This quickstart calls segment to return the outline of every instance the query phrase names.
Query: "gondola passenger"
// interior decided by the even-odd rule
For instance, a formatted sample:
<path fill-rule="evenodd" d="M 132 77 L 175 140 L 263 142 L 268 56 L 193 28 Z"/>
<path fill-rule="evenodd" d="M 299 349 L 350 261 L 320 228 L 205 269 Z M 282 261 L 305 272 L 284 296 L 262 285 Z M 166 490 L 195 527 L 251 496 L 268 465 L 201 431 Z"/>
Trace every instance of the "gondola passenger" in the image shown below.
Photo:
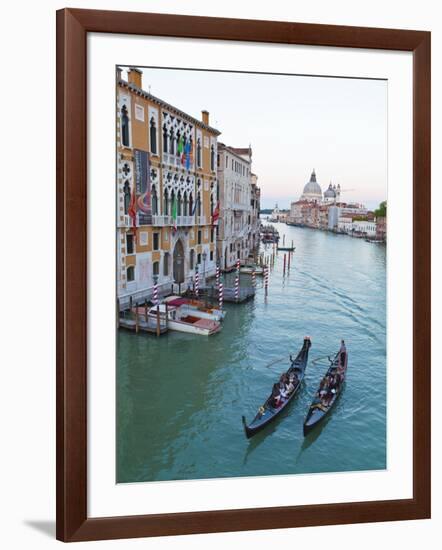
<path fill-rule="evenodd" d="M 281 398 L 280 386 L 277 382 L 273 385 L 272 392 L 272 405 L 274 408 L 278 408 L 281 402 L 282 396 Z"/>

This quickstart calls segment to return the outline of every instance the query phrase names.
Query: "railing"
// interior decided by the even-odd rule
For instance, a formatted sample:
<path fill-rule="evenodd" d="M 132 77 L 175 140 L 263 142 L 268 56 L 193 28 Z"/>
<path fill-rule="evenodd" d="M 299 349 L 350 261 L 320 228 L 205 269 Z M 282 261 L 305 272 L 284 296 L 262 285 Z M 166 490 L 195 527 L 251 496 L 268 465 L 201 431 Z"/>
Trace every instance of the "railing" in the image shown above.
<path fill-rule="evenodd" d="M 174 221 L 172 216 L 164 215 L 153 215 L 152 218 L 152 225 L 161 227 L 166 226 L 170 226 L 174 225 Z M 176 225 L 179 226 L 191 226 L 195 225 L 195 216 L 177 216 Z"/>
<path fill-rule="evenodd" d="M 197 216 L 196 218 L 198 226 L 199 225 L 206 225 L 206 217 L 204 216 Z"/>
<path fill-rule="evenodd" d="M 152 218 L 152 225 L 155 226 L 167 226 L 172 225 L 173 221 L 171 216 L 163 215 L 153 215 Z"/>
<path fill-rule="evenodd" d="M 195 225 L 195 220 L 194 216 L 177 216 L 177 226 L 191 226 Z"/>
<path fill-rule="evenodd" d="M 167 164 L 171 166 L 182 167 L 187 169 L 187 163 L 182 164 L 181 157 L 182 156 L 177 156 L 167 153 L 163 153 L 162 159 L 163 163 Z M 189 170 L 193 170 L 194 168 L 194 163 L 190 161 L 189 166 Z"/>

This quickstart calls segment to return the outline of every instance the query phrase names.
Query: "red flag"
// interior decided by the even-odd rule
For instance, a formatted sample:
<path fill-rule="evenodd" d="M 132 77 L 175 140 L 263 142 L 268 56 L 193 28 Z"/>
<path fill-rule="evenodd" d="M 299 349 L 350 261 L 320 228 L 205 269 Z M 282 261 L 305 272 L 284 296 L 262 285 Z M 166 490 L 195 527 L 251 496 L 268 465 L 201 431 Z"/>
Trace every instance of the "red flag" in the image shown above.
<path fill-rule="evenodd" d="M 214 226 L 218 220 L 219 218 L 220 213 L 219 210 L 219 200 L 217 204 L 217 205 L 214 211 L 213 210 L 212 219 L 212 226 Z"/>
<path fill-rule="evenodd" d="M 128 214 L 132 219 L 134 231 L 136 234 L 136 224 L 137 206 L 135 190 L 133 190 L 132 193 L 130 202 L 128 210 Z"/>

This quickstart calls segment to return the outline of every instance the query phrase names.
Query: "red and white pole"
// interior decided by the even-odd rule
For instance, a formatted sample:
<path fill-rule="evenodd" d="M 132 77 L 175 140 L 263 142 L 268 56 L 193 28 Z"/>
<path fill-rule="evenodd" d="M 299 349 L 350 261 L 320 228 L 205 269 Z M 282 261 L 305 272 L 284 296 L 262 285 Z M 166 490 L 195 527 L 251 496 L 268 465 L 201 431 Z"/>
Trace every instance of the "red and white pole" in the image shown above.
<path fill-rule="evenodd" d="M 236 274 L 235 281 L 235 301 L 238 301 L 239 297 L 239 269 Z"/>
<path fill-rule="evenodd" d="M 196 268 L 195 277 L 195 294 L 197 298 L 199 294 L 199 275 L 198 268 Z"/>
<path fill-rule="evenodd" d="M 218 292 L 219 308 L 221 312 L 223 309 L 223 284 L 224 283 L 220 282 L 218 288 Z"/>
<path fill-rule="evenodd" d="M 269 272 L 269 269 L 266 265 L 264 268 L 264 279 L 265 295 L 269 294 L 268 293 Z"/>
<path fill-rule="evenodd" d="M 219 288 L 220 282 L 220 270 L 219 263 L 217 263 L 216 268 L 216 287 Z"/>
<path fill-rule="evenodd" d="M 155 305 L 158 305 L 159 303 L 158 290 L 158 286 L 156 278 L 154 281 L 153 292 L 153 301 Z"/>

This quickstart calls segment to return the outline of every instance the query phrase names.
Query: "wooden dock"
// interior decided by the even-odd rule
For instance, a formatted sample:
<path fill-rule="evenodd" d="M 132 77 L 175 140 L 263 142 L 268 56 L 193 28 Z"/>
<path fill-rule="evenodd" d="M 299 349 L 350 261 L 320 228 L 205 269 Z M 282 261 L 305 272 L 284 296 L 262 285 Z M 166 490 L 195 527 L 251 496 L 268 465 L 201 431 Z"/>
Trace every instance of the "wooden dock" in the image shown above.
<path fill-rule="evenodd" d="M 132 312 L 128 310 L 120 313 L 118 324 L 118 327 L 136 332 L 145 332 L 158 335 L 159 336 L 168 332 L 168 324 L 164 318 L 155 318 L 147 316 L 143 313 Z"/>

